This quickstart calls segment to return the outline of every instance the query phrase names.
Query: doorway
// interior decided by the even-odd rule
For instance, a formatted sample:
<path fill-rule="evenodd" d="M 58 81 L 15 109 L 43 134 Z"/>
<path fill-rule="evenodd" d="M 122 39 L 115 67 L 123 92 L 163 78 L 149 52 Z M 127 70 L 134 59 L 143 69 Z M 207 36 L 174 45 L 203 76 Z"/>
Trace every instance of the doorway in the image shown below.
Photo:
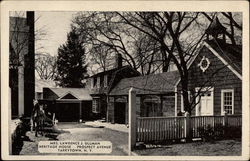
<path fill-rule="evenodd" d="M 199 101 L 199 102 L 196 107 L 196 116 L 204 116 L 213 115 L 213 88 L 205 87 L 207 88 L 205 88 L 201 90 L 200 91 L 200 101 L 198 96 L 196 99 L 196 103 L 197 102 Z M 197 89 L 196 87 L 196 91 L 199 91 L 198 87 Z"/>
<path fill-rule="evenodd" d="M 124 124 L 125 124 L 126 110 L 126 103 L 124 102 L 117 102 L 115 103 L 114 114 L 114 119 L 115 123 Z"/>

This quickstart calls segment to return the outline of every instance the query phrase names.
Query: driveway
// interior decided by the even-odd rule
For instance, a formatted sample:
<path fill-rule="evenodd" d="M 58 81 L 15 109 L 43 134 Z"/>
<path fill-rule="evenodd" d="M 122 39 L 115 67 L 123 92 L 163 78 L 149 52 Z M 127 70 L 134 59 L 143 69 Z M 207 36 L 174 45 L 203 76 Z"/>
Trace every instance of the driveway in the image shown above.
<path fill-rule="evenodd" d="M 47 134 L 48 135 L 35 137 L 33 132 L 28 131 L 26 135 L 27 135 L 29 139 L 24 140 L 22 149 L 20 153 L 20 155 L 56 155 L 54 154 L 56 153 L 47 154 L 49 153 L 43 154 L 39 153 L 37 147 L 39 141 L 57 140 L 62 141 L 70 140 L 73 141 L 110 141 L 112 144 L 112 153 L 106 154 L 98 154 L 101 155 L 128 155 L 128 133 L 114 130 L 107 128 L 103 127 L 93 126 L 87 125 L 83 123 L 58 123 L 56 129 L 62 133 L 58 135 L 56 135 L 51 133 L 47 133 Z M 71 154 L 74 155 L 99 155 L 97 154 L 84 154 L 80 153 L 82 154 Z M 55 154 L 57 155 L 64 155 L 66 154 Z"/>

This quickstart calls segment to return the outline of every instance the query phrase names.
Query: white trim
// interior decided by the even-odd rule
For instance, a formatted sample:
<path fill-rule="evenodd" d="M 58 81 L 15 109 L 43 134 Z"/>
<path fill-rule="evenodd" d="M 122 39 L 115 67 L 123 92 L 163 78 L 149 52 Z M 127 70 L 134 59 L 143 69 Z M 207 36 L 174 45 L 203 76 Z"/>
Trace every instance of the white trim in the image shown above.
<path fill-rule="evenodd" d="M 203 56 L 200 62 L 197 66 L 201 68 L 199 69 L 201 69 L 203 73 L 207 70 L 210 65 L 210 63 L 209 59 L 204 56 Z M 205 67 L 202 66 L 202 62 L 205 61 L 207 62 L 207 66 Z"/>
<path fill-rule="evenodd" d="M 203 91 L 208 91 L 206 90 L 211 91 L 212 105 L 212 115 L 214 115 L 214 87 L 204 87 L 201 89 L 201 93 Z M 196 103 L 195 111 L 195 115 L 197 116 L 201 115 L 198 113 L 198 109 L 200 105 L 200 101 L 198 104 L 199 97 L 198 99 L 199 96 L 197 96 L 196 99 L 195 103 Z M 195 89 L 195 93 L 196 92 L 202 87 L 196 87 Z"/>
<path fill-rule="evenodd" d="M 175 86 L 175 118 L 177 115 L 177 101 L 178 97 L 177 90 L 177 86 Z"/>
<path fill-rule="evenodd" d="M 234 114 L 234 89 L 222 89 L 221 92 L 221 115 L 224 115 L 224 93 L 227 92 L 232 92 L 232 114 Z"/>
<path fill-rule="evenodd" d="M 79 98 L 72 93 L 72 92 L 69 91 L 64 94 L 59 98 L 56 100 L 62 100 L 60 99 L 65 100 L 61 98 L 65 97 L 67 94 L 70 94 L 77 98 L 79 100 L 81 99 Z M 64 99 L 67 100 L 69 99 Z"/>
<path fill-rule="evenodd" d="M 231 70 L 238 78 L 242 80 L 242 78 L 241 74 L 236 71 L 232 66 L 228 64 L 226 60 L 221 57 L 210 45 L 205 42 L 204 45 L 216 56 Z"/>

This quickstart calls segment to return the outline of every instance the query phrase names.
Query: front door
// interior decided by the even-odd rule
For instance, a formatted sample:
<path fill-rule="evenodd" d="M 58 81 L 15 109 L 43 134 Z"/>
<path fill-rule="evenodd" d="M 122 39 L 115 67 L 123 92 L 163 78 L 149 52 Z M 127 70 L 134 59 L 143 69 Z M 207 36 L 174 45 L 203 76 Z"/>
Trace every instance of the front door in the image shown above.
<path fill-rule="evenodd" d="M 125 120 L 126 114 L 125 116 L 126 110 L 125 112 L 126 108 L 126 103 L 124 102 L 116 102 L 115 104 L 114 115 L 115 123 L 124 124 L 125 124 Z"/>
<path fill-rule="evenodd" d="M 196 116 L 202 116 L 213 115 L 213 88 L 205 88 L 200 91 L 200 100 L 199 97 L 195 100 L 197 100 L 196 112 Z M 195 90 L 198 91 L 198 89 Z"/>

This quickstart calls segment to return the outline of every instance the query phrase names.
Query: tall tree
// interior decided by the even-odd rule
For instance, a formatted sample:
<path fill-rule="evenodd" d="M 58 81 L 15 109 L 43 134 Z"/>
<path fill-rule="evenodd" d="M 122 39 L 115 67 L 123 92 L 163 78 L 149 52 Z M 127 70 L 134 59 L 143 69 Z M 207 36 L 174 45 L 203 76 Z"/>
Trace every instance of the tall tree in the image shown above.
<path fill-rule="evenodd" d="M 85 50 L 79 37 L 79 35 L 76 31 L 75 28 L 72 27 L 71 31 L 68 34 L 66 43 L 62 45 L 58 48 L 57 67 L 58 74 L 56 80 L 58 85 L 64 87 L 84 87 L 85 84 L 84 81 L 88 75 L 87 74 L 87 66 L 85 63 Z"/>

